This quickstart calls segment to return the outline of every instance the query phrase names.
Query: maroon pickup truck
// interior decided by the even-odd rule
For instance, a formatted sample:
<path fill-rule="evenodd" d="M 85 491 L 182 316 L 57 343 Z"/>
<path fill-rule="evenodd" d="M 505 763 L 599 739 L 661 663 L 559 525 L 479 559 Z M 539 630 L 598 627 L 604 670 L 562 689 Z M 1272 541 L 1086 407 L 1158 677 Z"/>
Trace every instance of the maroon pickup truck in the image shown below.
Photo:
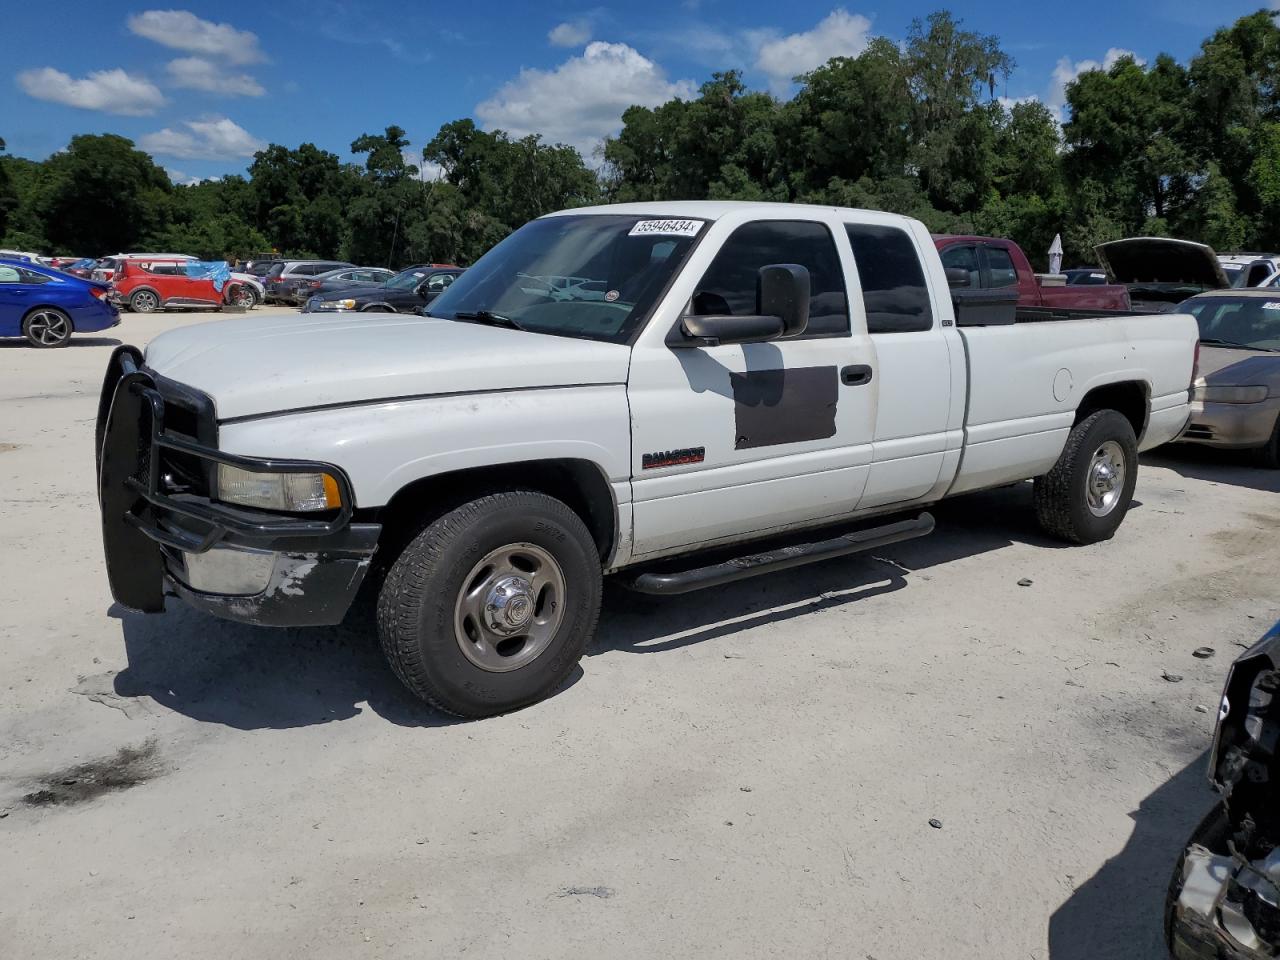
<path fill-rule="evenodd" d="M 1056 312 L 1076 310 L 1130 312 L 1131 306 L 1128 288 L 1119 284 L 1067 286 L 1042 285 L 1020 247 L 1010 240 L 975 236 L 936 235 L 934 239 L 952 289 L 986 289 L 1017 288 L 1019 308 L 1047 308 Z"/>

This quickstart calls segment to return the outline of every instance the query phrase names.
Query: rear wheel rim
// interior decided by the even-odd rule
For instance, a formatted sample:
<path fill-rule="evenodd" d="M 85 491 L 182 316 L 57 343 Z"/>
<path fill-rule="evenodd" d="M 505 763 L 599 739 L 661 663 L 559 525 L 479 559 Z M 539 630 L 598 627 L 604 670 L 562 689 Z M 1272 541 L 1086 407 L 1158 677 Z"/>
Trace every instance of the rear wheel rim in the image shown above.
<path fill-rule="evenodd" d="M 474 566 L 461 585 L 455 603 L 455 637 L 460 650 L 473 665 L 486 672 L 505 673 L 527 666 L 548 649 L 563 622 L 566 605 L 566 581 L 560 565 L 548 551 L 531 543 L 514 543 L 493 550 Z"/>
<path fill-rule="evenodd" d="M 53 346 L 67 339 L 70 334 L 70 326 L 66 317 L 52 311 L 38 311 L 29 318 L 28 325 L 29 334 L 43 346 Z"/>
<path fill-rule="evenodd" d="M 1086 479 L 1086 499 L 1089 510 L 1096 517 L 1106 517 L 1116 509 L 1122 497 L 1127 475 L 1126 458 L 1122 447 L 1117 441 L 1109 440 L 1100 445 L 1093 454 Z"/>
<path fill-rule="evenodd" d="M 158 302 L 156 297 L 152 294 L 148 292 L 141 292 L 134 296 L 132 304 L 135 311 L 144 313 L 151 312 L 156 308 Z"/>

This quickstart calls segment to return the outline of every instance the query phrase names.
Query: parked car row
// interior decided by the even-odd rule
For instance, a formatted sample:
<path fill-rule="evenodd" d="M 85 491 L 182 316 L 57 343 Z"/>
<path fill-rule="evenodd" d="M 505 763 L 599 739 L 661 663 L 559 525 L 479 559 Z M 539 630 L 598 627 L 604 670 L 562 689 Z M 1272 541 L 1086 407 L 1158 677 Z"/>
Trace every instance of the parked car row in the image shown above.
<path fill-rule="evenodd" d="M 460 267 L 443 264 L 424 264 L 408 268 L 377 283 L 342 281 L 317 277 L 318 288 L 312 293 L 310 285 L 301 289 L 308 294 L 302 307 L 304 313 L 355 311 L 361 312 L 419 313 L 447 289 L 465 270 Z M 339 275 L 344 271 L 333 271 Z"/>

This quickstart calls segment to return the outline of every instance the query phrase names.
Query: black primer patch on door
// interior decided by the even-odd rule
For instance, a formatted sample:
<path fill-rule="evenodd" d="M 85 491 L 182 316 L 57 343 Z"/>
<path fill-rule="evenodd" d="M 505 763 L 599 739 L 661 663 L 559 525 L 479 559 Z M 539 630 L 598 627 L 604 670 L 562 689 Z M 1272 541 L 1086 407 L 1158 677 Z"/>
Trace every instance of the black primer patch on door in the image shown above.
<path fill-rule="evenodd" d="M 747 449 L 830 438 L 835 435 L 839 381 L 837 366 L 761 370 L 730 374 L 735 404 L 735 449 Z"/>

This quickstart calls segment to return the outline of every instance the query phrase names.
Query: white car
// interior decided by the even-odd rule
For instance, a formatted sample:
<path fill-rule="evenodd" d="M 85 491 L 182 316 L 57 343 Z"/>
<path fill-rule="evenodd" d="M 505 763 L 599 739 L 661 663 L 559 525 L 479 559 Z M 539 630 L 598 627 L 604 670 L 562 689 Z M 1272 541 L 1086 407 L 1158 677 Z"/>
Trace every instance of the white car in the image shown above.
<path fill-rule="evenodd" d="M 1233 288 L 1249 288 L 1277 286 L 1280 279 L 1280 255 L 1260 253 L 1230 253 L 1219 254 L 1217 258 Z"/>
<path fill-rule="evenodd" d="M 420 698 L 456 715 L 476 717 L 509 711 L 550 695 L 573 670 L 596 629 L 604 574 L 651 594 L 679 593 L 924 535 L 934 526 L 926 507 L 946 497 L 1035 478 L 1035 511 L 1046 532 L 1084 545 L 1112 537 L 1127 512 L 1141 452 L 1176 438 L 1188 420 L 1198 326 L 1187 314 L 1048 320 L 1016 315 L 1016 290 L 952 290 L 928 229 L 918 221 L 885 213 L 801 205 L 687 201 L 566 210 L 528 223 L 491 250 L 418 316 L 375 314 L 230 320 L 166 331 L 143 352 L 127 346 L 115 350 L 104 381 L 97 443 L 106 564 L 114 597 L 127 608 L 162 612 L 167 591 L 212 614 L 255 624 L 308 625 L 340 622 L 365 579 L 376 593 L 381 644 L 397 676 Z M 605 290 L 572 300 L 528 277 L 579 277 Z"/>

